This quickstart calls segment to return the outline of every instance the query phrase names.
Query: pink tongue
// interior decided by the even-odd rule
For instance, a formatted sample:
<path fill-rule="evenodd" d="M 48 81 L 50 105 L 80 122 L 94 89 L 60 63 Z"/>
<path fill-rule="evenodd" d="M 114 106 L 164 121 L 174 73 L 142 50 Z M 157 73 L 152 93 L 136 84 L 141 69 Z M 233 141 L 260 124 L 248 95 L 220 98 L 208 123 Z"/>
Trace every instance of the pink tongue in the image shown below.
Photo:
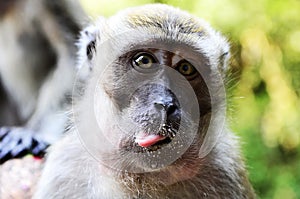
<path fill-rule="evenodd" d="M 159 141 L 162 140 L 163 140 L 167 137 L 160 135 L 144 135 L 140 137 L 136 137 L 135 142 L 142 147 L 148 147 L 153 145 Z"/>

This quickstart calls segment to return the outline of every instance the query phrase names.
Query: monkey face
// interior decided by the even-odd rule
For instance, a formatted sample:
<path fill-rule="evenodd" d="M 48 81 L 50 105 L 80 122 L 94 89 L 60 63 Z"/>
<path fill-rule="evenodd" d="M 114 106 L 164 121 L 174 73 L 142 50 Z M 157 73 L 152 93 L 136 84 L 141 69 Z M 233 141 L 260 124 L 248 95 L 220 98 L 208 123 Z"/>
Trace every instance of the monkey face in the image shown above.
<path fill-rule="evenodd" d="M 165 49 L 152 48 L 153 44 L 149 44 L 123 53 L 106 68 L 97 79 L 96 85 L 99 85 L 99 95 L 94 98 L 96 104 L 97 110 L 101 110 L 96 115 L 98 123 L 104 123 L 102 115 L 107 106 L 103 106 L 103 96 L 105 96 L 105 100 L 111 103 L 112 110 L 105 110 L 111 112 L 110 128 L 101 130 L 106 140 L 113 133 L 116 137 L 112 145 L 117 146 L 112 150 L 108 152 L 107 158 L 118 157 L 127 163 L 117 163 L 128 167 L 148 169 L 158 169 L 170 164 L 179 158 L 192 145 L 200 140 L 200 132 L 201 118 L 209 114 L 211 107 L 211 103 L 208 89 L 205 82 L 197 68 L 204 66 L 202 57 L 187 60 L 178 53 L 169 51 Z M 127 160 L 130 160 L 130 166 Z M 151 46 L 151 48 L 144 47 Z"/>
<path fill-rule="evenodd" d="M 188 125 L 184 128 L 189 128 L 190 123 L 196 123 L 191 118 L 187 118 L 187 115 L 196 114 L 192 112 L 199 103 L 197 98 L 203 98 L 200 93 L 193 96 L 186 91 L 189 87 L 182 86 L 190 83 L 190 93 L 194 93 L 193 82 L 195 87 L 198 81 L 201 81 L 201 77 L 192 64 L 180 56 L 168 51 L 160 49 L 149 48 L 147 49 L 138 49 L 127 53 L 118 60 L 115 64 L 116 70 L 120 67 L 125 68 L 121 63 L 126 63 L 127 68 L 123 74 L 120 83 L 120 73 L 113 73 L 112 84 L 106 82 L 104 87 L 105 91 L 117 105 L 121 116 L 121 120 L 129 121 L 134 128 L 128 129 L 120 145 L 121 150 L 128 151 L 132 151 L 137 153 L 158 150 L 171 143 L 176 136 L 181 136 L 178 132 L 182 121 Z M 184 106 L 184 111 L 181 104 L 193 104 L 192 106 Z M 194 98 L 194 104 L 192 102 L 189 98 Z M 209 109 L 208 105 L 205 109 L 206 113 Z M 196 107 L 197 110 L 203 107 Z"/>
<path fill-rule="evenodd" d="M 85 117 L 95 116 L 95 120 L 79 119 L 80 126 L 86 126 L 79 130 L 85 143 L 93 142 L 91 149 L 95 147 L 96 158 L 100 158 L 102 162 L 110 167 L 133 172 L 142 172 L 165 168 L 176 163 L 182 159 L 199 159 L 199 154 L 205 155 L 214 145 L 210 136 L 216 136 L 219 129 L 210 128 L 210 123 L 217 127 L 222 125 L 222 117 L 212 117 L 213 114 L 219 114 L 220 103 L 224 98 L 222 91 L 222 76 L 220 68 L 223 64 L 219 60 L 227 53 L 225 44 L 220 51 L 219 46 L 214 46 L 219 36 L 209 29 L 205 31 L 206 25 L 201 28 L 195 28 L 202 25 L 197 22 L 190 21 L 175 17 L 174 21 L 167 21 L 171 18 L 166 17 L 165 21 L 161 21 L 159 16 L 143 18 L 143 14 L 139 13 L 141 19 L 124 18 L 125 22 L 111 20 L 104 26 L 110 30 L 98 30 L 86 36 L 95 40 L 87 40 L 86 47 L 81 49 L 84 55 L 81 62 L 88 65 L 92 73 L 90 77 L 86 96 L 93 96 L 85 100 L 91 100 L 84 103 L 84 108 L 91 107 L 90 111 L 83 110 Z M 121 34 L 114 34 L 116 27 L 124 27 L 125 32 Z M 141 25 L 139 20 L 146 20 L 146 28 Z M 90 138 L 86 139 L 87 133 L 91 133 Z M 87 132 L 86 127 L 87 125 L 91 130 Z M 151 21 L 158 19 L 157 24 Z M 212 48 L 211 52 L 206 47 Z"/>

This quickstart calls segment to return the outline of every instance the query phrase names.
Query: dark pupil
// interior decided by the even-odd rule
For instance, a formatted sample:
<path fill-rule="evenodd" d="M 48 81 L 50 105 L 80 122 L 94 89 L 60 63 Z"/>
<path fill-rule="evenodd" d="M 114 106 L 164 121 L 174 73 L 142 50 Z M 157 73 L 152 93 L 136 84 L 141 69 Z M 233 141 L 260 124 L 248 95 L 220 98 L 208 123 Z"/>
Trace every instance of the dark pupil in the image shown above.
<path fill-rule="evenodd" d="M 189 66 L 185 64 L 182 66 L 182 70 L 186 72 L 189 70 Z"/>
<path fill-rule="evenodd" d="M 143 65 L 144 63 L 145 65 L 149 63 L 149 58 L 145 57 L 142 57 L 141 61 Z"/>

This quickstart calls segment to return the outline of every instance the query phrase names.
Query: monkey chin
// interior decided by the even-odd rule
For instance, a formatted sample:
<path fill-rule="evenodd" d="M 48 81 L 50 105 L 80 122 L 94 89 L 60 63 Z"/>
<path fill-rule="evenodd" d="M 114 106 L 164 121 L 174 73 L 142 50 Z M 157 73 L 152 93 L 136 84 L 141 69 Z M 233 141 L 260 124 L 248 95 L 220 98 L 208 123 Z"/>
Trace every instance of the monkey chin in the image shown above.
<path fill-rule="evenodd" d="M 176 134 L 173 130 L 173 135 L 165 136 L 158 134 L 154 135 L 142 133 L 138 134 L 139 137 L 132 139 L 124 138 L 119 145 L 119 157 L 112 159 L 117 159 L 121 162 L 116 165 L 121 165 L 118 170 L 120 172 L 115 172 L 113 167 L 105 167 L 113 172 L 111 173 L 119 173 L 118 178 L 122 181 L 127 182 L 126 178 L 137 179 L 138 181 L 142 181 L 150 186 L 152 181 L 153 186 L 167 186 L 195 178 L 199 172 L 202 160 L 199 156 L 199 141 L 194 141 L 184 153 L 180 156 L 176 156 L 178 149 L 169 146 L 173 141 L 176 136 L 181 136 Z M 162 160 L 158 158 L 152 158 L 162 153 L 165 148 L 173 154 L 174 161 L 170 161 L 167 165 L 163 164 L 159 166 L 157 165 Z M 134 166 L 131 164 L 129 169 L 127 161 L 129 156 L 132 160 L 131 163 L 134 162 Z M 128 156 L 128 154 L 138 154 L 136 155 Z M 156 166 L 148 166 L 153 163 Z M 133 168 L 137 168 L 137 170 L 133 170 Z M 152 162 L 148 159 L 154 160 Z"/>
<path fill-rule="evenodd" d="M 182 156 L 182 157 L 178 159 L 172 164 L 158 171 L 158 175 L 157 173 L 156 179 L 164 185 L 167 186 L 180 182 L 181 182 L 195 178 L 199 172 L 200 168 L 201 161 L 196 154 L 190 154 L 188 151 L 187 153 Z"/>

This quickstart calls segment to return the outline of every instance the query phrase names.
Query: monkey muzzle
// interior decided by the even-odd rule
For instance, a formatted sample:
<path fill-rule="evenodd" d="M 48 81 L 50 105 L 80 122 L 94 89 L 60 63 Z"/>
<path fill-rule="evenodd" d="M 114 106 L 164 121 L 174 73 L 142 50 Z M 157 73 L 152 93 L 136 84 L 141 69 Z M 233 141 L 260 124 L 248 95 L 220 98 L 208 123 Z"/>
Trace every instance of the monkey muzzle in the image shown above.
<path fill-rule="evenodd" d="M 146 133 L 142 132 L 137 134 L 134 141 L 138 146 L 146 148 L 150 150 L 155 150 L 159 148 L 163 145 L 170 143 L 175 136 L 179 126 L 181 115 L 179 103 L 175 95 L 170 90 L 156 85 L 154 88 L 163 90 L 162 95 L 156 96 L 156 98 L 150 100 L 152 102 L 151 106 L 155 111 L 161 115 L 161 123 L 159 128 L 157 132 L 153 133 Z"/>

